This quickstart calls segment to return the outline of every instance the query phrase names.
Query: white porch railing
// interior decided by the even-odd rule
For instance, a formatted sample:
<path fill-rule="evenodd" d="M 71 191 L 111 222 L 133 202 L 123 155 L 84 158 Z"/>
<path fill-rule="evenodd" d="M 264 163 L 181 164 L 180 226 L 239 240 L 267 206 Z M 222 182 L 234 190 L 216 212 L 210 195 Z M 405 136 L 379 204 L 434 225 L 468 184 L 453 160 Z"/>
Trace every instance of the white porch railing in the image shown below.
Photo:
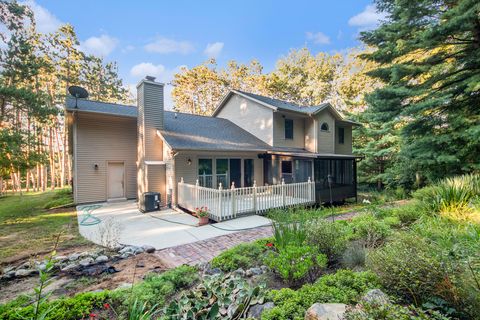
<path fill-rule="evenodd" d="M 288 206 L 313 204 L 315 201 L 315 183 L 309 179 L 308 182 L 286 184 L 282 181 L 280 185 L 260 186 L 256 186 L 243 188 L 235 188 L 233 184 L 230 189 L 223 189 L 221 185 L 218 189 L 207 188 L 199 185 L 198 180 L 196 185 L 184 183 L 182 178 L 178 185 L 178 205 L 183 208 L 192 211 L 203 206 L 208 208 L 211 220 L 220 221 L 236 218 L 237 215 L 253 213 L 258 214 L 274 208 L 283 208 Z"/>

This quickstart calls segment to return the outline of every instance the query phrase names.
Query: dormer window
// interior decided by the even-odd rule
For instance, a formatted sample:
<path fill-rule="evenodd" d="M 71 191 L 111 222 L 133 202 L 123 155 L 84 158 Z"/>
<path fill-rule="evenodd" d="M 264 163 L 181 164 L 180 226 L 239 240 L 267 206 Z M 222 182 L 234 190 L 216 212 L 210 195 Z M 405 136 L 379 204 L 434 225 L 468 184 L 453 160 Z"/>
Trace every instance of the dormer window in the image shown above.
<path fill-rule="evenodd" d="M 285 119 L 284 125 L 285 129 L 285 139 L 293 139 L 293 120 L 291 119 Z"/>
<path fill-rule="evenodd" d="M 329 131 L 329 125 L 325 122 L 321 124 L 321 131 Z"/>

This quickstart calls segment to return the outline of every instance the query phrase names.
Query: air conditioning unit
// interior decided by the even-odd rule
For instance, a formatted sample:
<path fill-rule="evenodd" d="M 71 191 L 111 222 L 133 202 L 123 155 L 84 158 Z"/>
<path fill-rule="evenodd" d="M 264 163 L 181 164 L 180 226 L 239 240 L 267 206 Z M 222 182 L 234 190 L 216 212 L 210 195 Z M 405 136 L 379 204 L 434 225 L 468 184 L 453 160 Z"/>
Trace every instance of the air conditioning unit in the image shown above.
<path fill-rule="evenodd" d="M 160 209 L 161 197 L 160 193 L 156 192 L 146 192 L 144 193 L 143 193 L 141 198 L 140 201 L 140 211 L 144 213 L 158 210 Z"/>

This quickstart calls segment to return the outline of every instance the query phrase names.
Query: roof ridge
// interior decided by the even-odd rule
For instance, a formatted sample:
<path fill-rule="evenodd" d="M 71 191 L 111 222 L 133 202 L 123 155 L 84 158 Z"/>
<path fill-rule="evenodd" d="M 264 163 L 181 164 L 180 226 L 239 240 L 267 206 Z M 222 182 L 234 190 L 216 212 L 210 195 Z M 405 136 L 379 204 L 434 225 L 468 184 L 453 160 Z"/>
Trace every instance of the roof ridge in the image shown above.
<path fill-rule="evenodd" d="M 81 99 L 78 101 L 82 101 L 98 103 L 108 104 L 116 106 L 126 107 L 137 108 L 137 106 L 133 105 L 129 105 L 112 102 L 108 102 L 104 101 L 89 99 Z M 75 97 L 71 96 L 67 96 L 67 99 L 75 100 Z"/>

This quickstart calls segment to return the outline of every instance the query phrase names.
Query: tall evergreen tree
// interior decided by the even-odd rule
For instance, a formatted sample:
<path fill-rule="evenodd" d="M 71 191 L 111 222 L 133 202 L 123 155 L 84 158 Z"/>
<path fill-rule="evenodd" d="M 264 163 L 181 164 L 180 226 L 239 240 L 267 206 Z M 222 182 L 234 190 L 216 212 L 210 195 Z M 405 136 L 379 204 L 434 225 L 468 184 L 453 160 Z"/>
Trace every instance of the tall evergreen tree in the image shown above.
<path fill-rule="evenodd" d="M 396 160 L 388 170 L 391 178 L 411 186 L 448 175 L 457 174 L 480 169 L 480 106 L 480 3 L 476 0 L 420 0 L 416 1 L 398 0 L 375 0 L 378 10 L 386 13 L 387 19 L 375 30 L 362 33 L 361 39 L 368 45 L 378 49 L 364 57 L 381 65 L 371 75 L 383 81 L 387 85 L 376 90 L 369 98 L 371 112 L 379 123 L 388 124 L 390 130 L 385 133 L 392 135 L 394 128 L 400 128 L 402 138 Z"/>

